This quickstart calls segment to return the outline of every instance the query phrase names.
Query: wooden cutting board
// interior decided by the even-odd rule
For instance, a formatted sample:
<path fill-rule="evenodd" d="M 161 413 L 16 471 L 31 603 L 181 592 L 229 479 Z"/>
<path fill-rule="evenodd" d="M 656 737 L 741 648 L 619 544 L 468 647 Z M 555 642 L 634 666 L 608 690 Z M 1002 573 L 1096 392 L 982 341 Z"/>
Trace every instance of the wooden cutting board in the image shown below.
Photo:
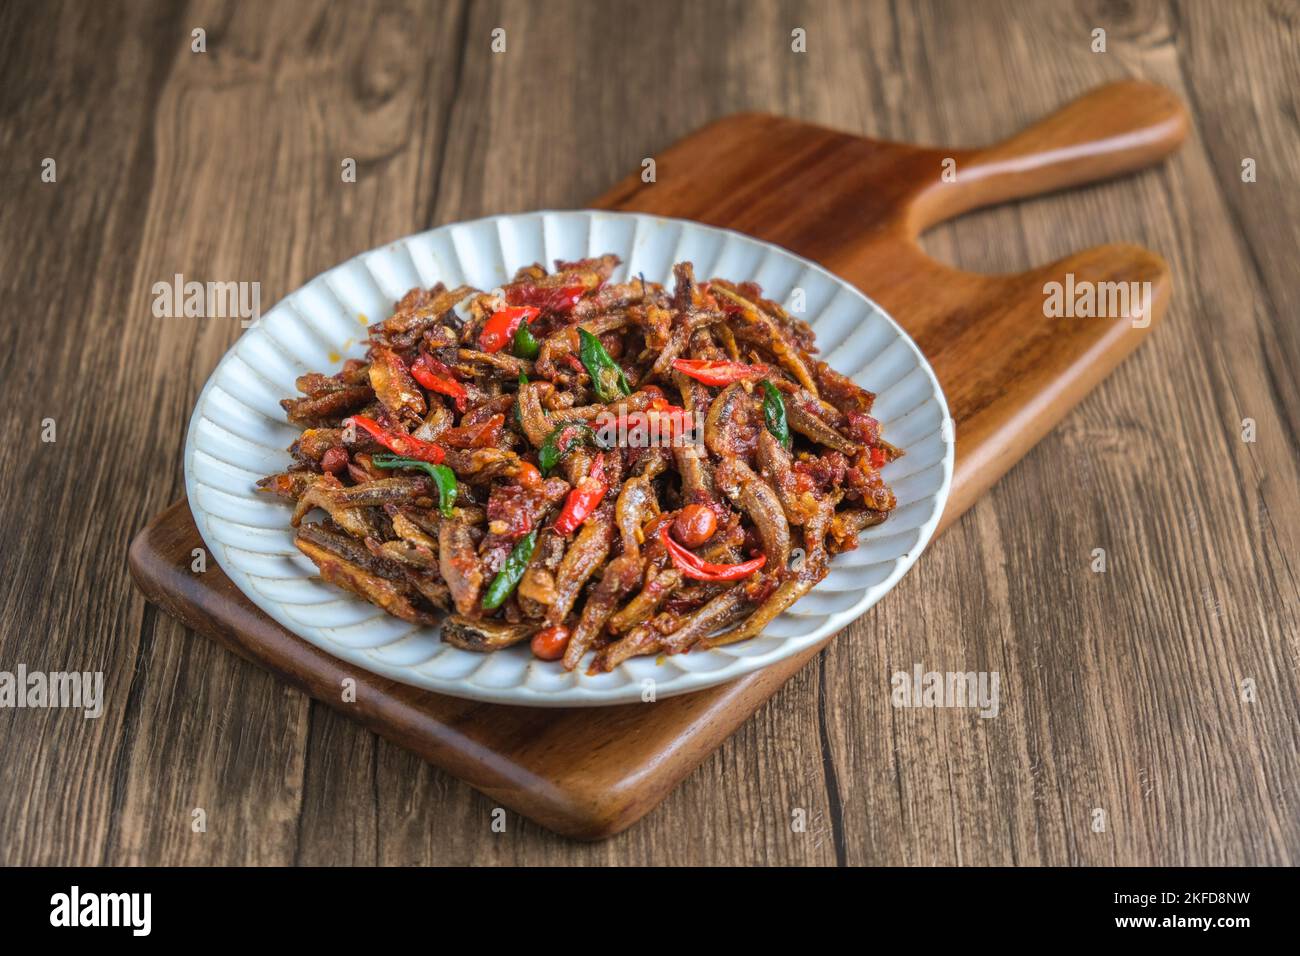
<path fill-rule="evenodd" d="M 926 148 L 872 140 L 765 114 L 732 115 L 698 131 L 656 157 L 656 182 L 647 185 L 636 172 L 592 205 L 698 220 L 772 241 L 818 262 L 875 298 L 912 335 L 935 369 L 948 399 L 957 435 L 955 482 L 940 528 L 947 527 L 1143 339 L 1167 306 L 1171 282 L 1161 257 L 1132 245 L 1106 245 L 1018 275 L 988 276 L 957 271 L 926 257 L 914 240 L 926 227 L 971 209 L 1137 170 L 1170 153 L 1186 135 L 1187 119 L 1181 103 L 1164 88 L 1132 80 L 1099 88 L 1003 143 L 984 149 Z M 463 780 L 498 802 L 560 833 L 589 840 L 618 833 L 650 810 L 821 648 L 812 650 L 719 688 L 651 703 L 608 708 L 552 710 L 472 703 L 401 685 L 342 663 L 289 633 L 253 606 L 213 563 L 202 575 L 190 572 L 191 551 L 202 544 L 184 499 L 155 518 L 131 543 L 130 570 L 145 595 L 179 620 Z M 1078 291 L 1086 283 L 1150 283 L 1150 307 L 1142 317 L 1047 317 L 1044 284 L 1069 283 Z M 342 701 L 342 680 L 356 679 L 356 703 Z"/>

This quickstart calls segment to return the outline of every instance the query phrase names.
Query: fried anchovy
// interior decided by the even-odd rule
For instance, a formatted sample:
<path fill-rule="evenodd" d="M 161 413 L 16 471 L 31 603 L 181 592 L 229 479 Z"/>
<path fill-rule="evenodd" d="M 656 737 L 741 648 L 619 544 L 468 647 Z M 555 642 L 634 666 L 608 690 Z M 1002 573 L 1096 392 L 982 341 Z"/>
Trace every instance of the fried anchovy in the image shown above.
<path fill-rule="evenodd" d="M 547 626 L 559 625 L 572 609 L 582 587 L 605 559 L 613 542 L 613 530 L 612 509 L 607 502 L 585 522 L 573 543 L 566 552 L 556 573 L 555 602 L 548 608 L 545 619 Z"/>
<path fill-rule="evenodd" d="M 790 528 L 777 493 L 740 459 L 727 459 L 718 469 L 716 475 L 719 486 L 751 519 L 763 544 L 763 552 L 767 557 L 769 567 L 784 567 L 788 562 L 790 550 Z"/>
<path fill-rule="evenodd" d="M 592 591 L 584 607 L 577 625 L 573 628 L 563 661 L 564 669 L 571 670 L 576 668 L 613 613 L 619 600 L 634 588 L 640 578 L 641 562 L 637 555 L 624 553 L 607 564 L 600 581 Z"/>
<path fill-rule="evenodd" d="M 489 652 L 499 650 L 527 640 L 535 629 L 530 624 L 509 624 L 470 618 L 457 614 L 447 618 L 442 625 L 441 638 L 445 642 L 461 649 L 478 652 Z"/>
<path fill-rule="evenodd" d="M 680 586 L 683 580 L 682 573 L 673 567 L 660 571 L 651 567 L 648 580 L 642 589 L 628 604 L 609 619 L 606 626 L 611 633 L 622 633 L 648 620 L 657 610 L 665 598 Z"/>
<path fill-rule="evenodd" d="M 881 470 L 901 454 L 870 415 L 874 395 L 817 359 L 813 331 L 748 281 L 698 277 L 691 262 L 677 262 L 668 287 L 634 274 L 613 283 L 617 256 L 521 267 L 509 282 L 489 292 L 439 284 L 406 292 L 388 317 L 367 326 L 366 355 L 330 370 L 297 375 L 297 396 L 281 402 L 290 421 L 301 427 L 286 468 L 257 482 L 258 490 L 290 502 L 296 544 L 328 581 L 415 625 L 432 623 L 438 610 L 451 612 L 443 637 L 451 646 L 483 652 L 507 648 L 552 628 L 533 648 L 546 667 L 612 669 L 632 656 L 719 646 L 752 636 L 826 576 L 832 556 L 857 546 L 859 533 L 886 519 L 898 503 Z M 673 440 L 642 445 L 648 411 Z M 388 470 L 379 452 L 413 460 L 412 467 Z M 762 566 L 726 569 L 761 556 Z"/>
<path fill-rule="evenodd" d="M 294 541 L 296 547 L 317 565 L 323 580 L 352 592 L 402 620 L 418 624 L 433 624 L 437 620 L 435 615 L 416 606 L 411 599 L 410 588 L 399 575 L 391 577 L 381 573 L 382 568 L 370 562 L 375 560 L 361 547 L 343 535 L 335 535 L 314 524 L 308 524 L 301 527 Z"/>
<path fill-rule="evenodd" d="M 786 407 L 789 425 L 795 431 L 817 442 L 849 455 L 856 454 L 859 446 L 842 435 L 819 417 L 798 402 L 789 402 Z"/>
<path fill-rule="evenodd" d="M 473 615 L 477 610 L 477 603 L 484 579 L 484 574 L 475 549 L 469 526 L 462 520 L 451 520 L 442 522 L 439 533 L 439 564 L 440 570 L 449 587 L 457 611 L 463 615 Z"/>

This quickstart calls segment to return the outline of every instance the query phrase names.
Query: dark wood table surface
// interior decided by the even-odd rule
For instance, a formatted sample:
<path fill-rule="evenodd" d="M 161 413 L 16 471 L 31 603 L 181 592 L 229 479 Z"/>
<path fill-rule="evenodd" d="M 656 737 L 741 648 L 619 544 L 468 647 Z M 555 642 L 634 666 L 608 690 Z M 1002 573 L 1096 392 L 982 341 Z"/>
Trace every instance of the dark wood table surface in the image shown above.
<path fill-rule="evenodd" d="M 1300 6 L 1293 2 L 551 3 L 9 2 L 0 7 L 2 371 L 0 669 L 103 671 L 105 707 L 97 720 L 73 710 L 0 709 L 0 863 L 323 864 L 421 863 L 1292 864 L 1300 863 L 1300 603 L 1300 323 Z M 264 307 L 353 253 L 434 225 L 496 212 L 579 205 L 692 129 L 736 110 L 765 110 L 888 139 L 973 146 L 1003 137 L 1095 84 L 1132 75 L 1165 84 L 1185 99 L 1194 121 L 1189 141 L 1168 164 L 1124 180 L 975 214 L 925 237 L 932 254 L 973 271 L 1023 270 L 1093 244 L 1130 240 L 1162 253 L 1176 277 L 1165 325 L 927 553 L 894 593 L 840 636 L 651 815 L 623 835 L 596 845 L 565 841 L 514 815 L 494 833 L 491 801 L 162 616 L 129 583 L 125 558 L 131 535 L 182 492 L 181 449 L 197 391 L 241 329 L 236 319 L 154 318 L 152 284 L 173 278 L 260 281 Z M 1001 713 L 892 708 L 889 675 L 919 663 L 927 670 L 1000 672 Z M 807 53 L 790 51 L 792 29 L 806 29 Z M 342 182 L 341 162 L 356 159 L 356 183 Z M 496 27 L 506 29 L 506 53 L 490 51 Z M 1090 570 L 1095 548 L 1107 551 L 1106 573 Z M 191 51 L 193 29 L 206 30 L 206 52 Z M 55 159 L 56 181 L 42 182 L 44 159 Z"/>

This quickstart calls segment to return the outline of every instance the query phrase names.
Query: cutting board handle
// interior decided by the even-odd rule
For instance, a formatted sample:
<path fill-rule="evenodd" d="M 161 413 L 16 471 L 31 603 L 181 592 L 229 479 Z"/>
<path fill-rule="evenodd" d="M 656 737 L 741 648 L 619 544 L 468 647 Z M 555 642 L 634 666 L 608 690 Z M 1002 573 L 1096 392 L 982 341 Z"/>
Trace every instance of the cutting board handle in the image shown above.
<path fill-rule="evenodd" d="M 976 208 L 1116 176 L 1151 165 L 1176 149 L 1188 133 L 1188 115 L 1181 101 L 1168 89 L 1146 81 L 1127 80 L 1098 87 L 1001 143 L 980 149 L 927 151 L 939 162 L 909 198 L 906 222 L 913 237 L 933 225 Z"/>

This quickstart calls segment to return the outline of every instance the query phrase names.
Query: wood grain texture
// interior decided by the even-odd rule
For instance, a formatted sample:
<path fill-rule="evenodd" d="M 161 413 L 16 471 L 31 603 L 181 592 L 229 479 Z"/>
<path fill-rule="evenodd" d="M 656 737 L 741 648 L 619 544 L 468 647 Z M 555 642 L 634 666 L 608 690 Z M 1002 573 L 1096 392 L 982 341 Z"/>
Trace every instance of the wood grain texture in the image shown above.
<path fill-rule="evenodd" d="M 0 12 L 0 143 L 11 171 L 0 211 L 4 350 L 0 360 L 8 440 L 0 449 L 0 537 L 8 572 L 0 589 L 0 667 L 103 669 L 108 706 L 98 721 L 67 712 L 0 710 L 0 862 L 329 863 L 1297 863 L 1300 494 L 1297 287 L 1297 4 L 1184 3 L 849 3 L 180 5 L 7 3 Z M 1019 272 L 1105 242 L 1127 240 L 1159 251 L 1175 276 L 1165 327 L 973 507 L 890 597 L 829 647 L 641 824 L 602 845 L 572 844 L 516 818 L 492 833 L 490 801 L 205 641 L 190 640 L 128 585 L 124 556 L 129 537 L 179 492 L 183 424 L 207 372 L 240 331 L 236 322 L 153 319 L 148 286 L 171 276 L 259 280 L 267 303 L 359 249 L 436 224 L 492 212 L 578 204 L 699 125 L 742 109 L 775 112 L 884 139 L 972 146 L 997 142 L 1086 88 L 1131 76 L 1161 82 L 1192 107 L 1189 144 L 1158 172 L 967 216 L 921 237 L 928 252 L 965 270 Z M 1005 698 L 999 718 L 890 707 L 888 675 L 918 662 L 934 670 L 1000 670 Z M 208 54 L 188 51 L 192 27 L 208 29 Z M 793 26 L 809 31 L 808 54 L 788 51 Z M 491 55 L 489 32 L 506 26 L 509 52 Z M 358 183 L 339 182 L 342 157 L 358 158 Z M 40 183 L 40 160 L 58 158 L 59 182 Z M 1094 547 L 1110 555 L 1105 576 L 1087 570 Z M 57 418 L 58 442 L 39 442 L 45 416 Z M 1238 682 L 1254 678 L 1259 700 L 1243 704 Z M 208 832 L 192 833 L 190 811 L 206 808 Z M 1258 182 L 1241 182 L 1243 158 L 1257 160 Z M 1096 27 L 1108 31 L 1104 55 L 1088 48 Z M 1240 441 L 1245 417 L 1257 423 L 1257 442 Z M 790 830 L 796 807 L 810 818 L 806 833 Z M 1093 809 L 1106 810 L 1106 831 L 1091 829 Z"/>

